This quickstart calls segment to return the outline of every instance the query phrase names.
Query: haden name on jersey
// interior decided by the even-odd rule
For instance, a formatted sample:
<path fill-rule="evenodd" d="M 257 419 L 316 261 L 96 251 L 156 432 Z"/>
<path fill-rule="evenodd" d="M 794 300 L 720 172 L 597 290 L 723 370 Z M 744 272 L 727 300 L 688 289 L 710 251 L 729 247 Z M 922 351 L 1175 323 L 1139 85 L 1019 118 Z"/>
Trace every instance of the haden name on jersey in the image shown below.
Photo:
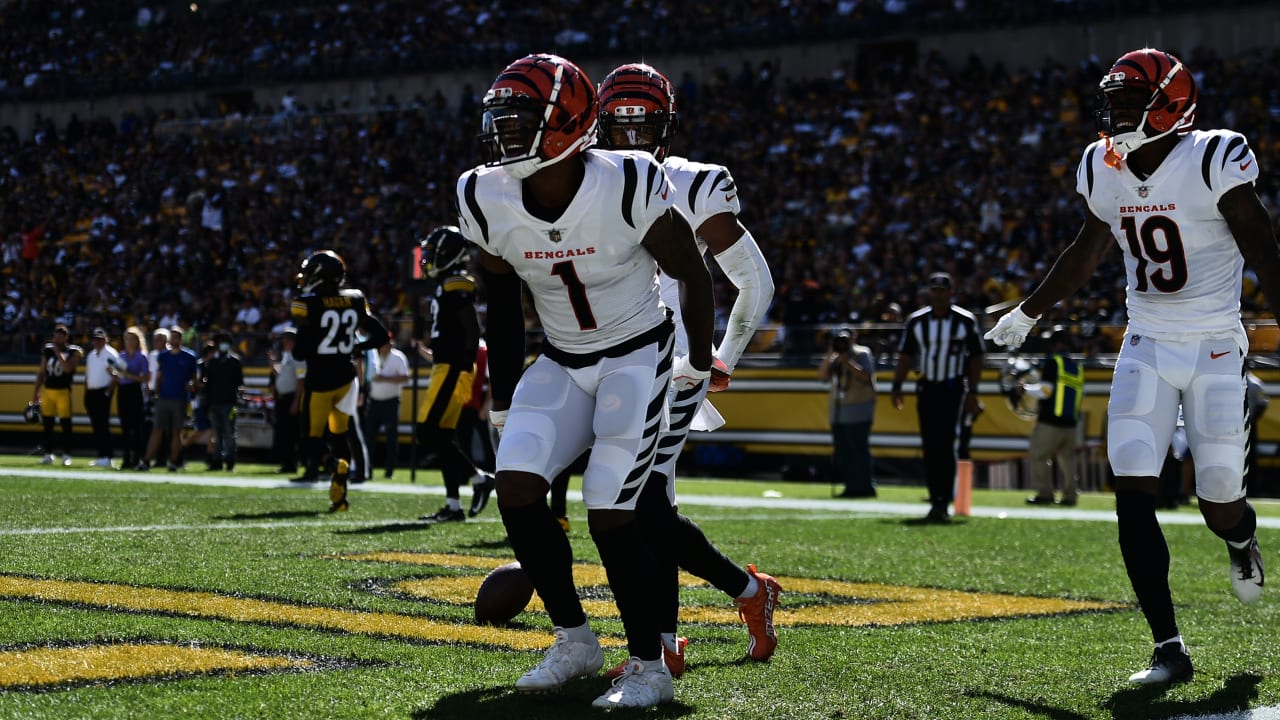
<path fill-rule="evenodd" d="M 1170 212 L 1176 210 L 1176 203 L 1167 203 L 1169 204 L 1147 205 L 1121 205 L 1119 208 L 1119 214 L 1131 214 L 1157 212 Z"/>
<path fill-rule="evenodd" d="M 348 295 L 335 295 L 333 296 L 322 296 L 321 298 L 324 308 L 346 308 L 355 307 L 353 301 L 355 297 Z M 363 298 L 361 297 L 359 299 L 363 304 Z"/>
<path fill-rule="evenodd" d="M 584 248 L 577 248 L 553 251 L 524 251 L 524 258 L 533 260 L 548 259 L 559 259 L 594 255 L 596 251 L 595 246 Z"/>

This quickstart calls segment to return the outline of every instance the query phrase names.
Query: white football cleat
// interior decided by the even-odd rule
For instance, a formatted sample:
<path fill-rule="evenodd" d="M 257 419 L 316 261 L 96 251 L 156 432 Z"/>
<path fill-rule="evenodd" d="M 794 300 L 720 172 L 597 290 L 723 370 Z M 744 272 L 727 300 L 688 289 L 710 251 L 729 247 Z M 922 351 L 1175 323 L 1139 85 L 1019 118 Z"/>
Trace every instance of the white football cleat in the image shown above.
<path fill-rule="evenodd" d="M 1256 535 L 1245 548 L 1235 548 L 1228 544 L 1230 560 L 1230 576 L 1233 592 L 1242 604 L 1252 604 L 1260 599 L 1264 583 L 1264 572 L 1262 559 Z"/>
<path fill-rule="evenodd" d="M 616 678 L 611 689 L 592 702 L 593 707 L 602 708 L 646 708 L 673 701 L 674 689 L 672 677 L 665 663 L 660 660 L 650 664 L 649 670 L 637 657 L 633 657 L 626 663 L 621 675 Z"/>
<path fill-rule="evenodd" d="M 541 662 L 516 681 L 515 686 L 518 690 L 529 692 L 544 692 L 556 690 L 571 679 L 597 674 L 604 663 L 603 653 L 598 641 L 593 634 L 591 642 L 578 642 L 570 641 L 564 628 L 556 627 L 555 632 L 556 640 Z"/>

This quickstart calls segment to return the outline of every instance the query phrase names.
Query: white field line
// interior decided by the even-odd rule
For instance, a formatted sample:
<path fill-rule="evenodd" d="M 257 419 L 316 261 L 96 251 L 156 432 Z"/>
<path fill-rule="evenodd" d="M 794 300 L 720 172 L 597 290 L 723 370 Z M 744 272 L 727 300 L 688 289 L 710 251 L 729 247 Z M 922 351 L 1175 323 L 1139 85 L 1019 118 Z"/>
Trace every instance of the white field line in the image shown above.
<path fill-rule="evenodd" d="M 11 468 L 4 468 L 0 473 L 0 482 L 15 475 L 110 482 L 192 485 L 210 487 L 245 488 L 266 490 L 285 489 L 327 493 L 327 485 L 321 483 L 307 484 L 291 483 L 286 480 L 200 474 L 172 473 L 166 471 L 130 472 L 95 470 L 70 470 L 35 468 L 16 472 Z M 678 500 L 681 506 L 705 506 L 740 509 L 803 510 L 834 514 L 838 517 L 881 515 L 910 517 L 923 516 L 925 503 L 900 503 L 871 500 L 824 499 L 796 499 L 781 497 L 740 497 L 680 494 Z M 1113 510 L 1090 510 L 1074 508 L 1008 507 L 988 507 L 974 506 L 971 516 L 984 518 L 1062 520 L 1115 522 Z M 437 483 L 421 484 L 370 482 L 350 486 L 353 496 L 365 493 L 435 496 L 443 495 L 445 489 Z M 1204 522 L 1198 513 L 1178 512 L 1159 512 L 1161 523 L 1169 525 L 1198 525 Z M 1280 530 L 1280 517 L 1258 517 L 1258 527 Z M 569 500 L 576 502 L 581 500 L 580 492 L 569 492 Z"/>

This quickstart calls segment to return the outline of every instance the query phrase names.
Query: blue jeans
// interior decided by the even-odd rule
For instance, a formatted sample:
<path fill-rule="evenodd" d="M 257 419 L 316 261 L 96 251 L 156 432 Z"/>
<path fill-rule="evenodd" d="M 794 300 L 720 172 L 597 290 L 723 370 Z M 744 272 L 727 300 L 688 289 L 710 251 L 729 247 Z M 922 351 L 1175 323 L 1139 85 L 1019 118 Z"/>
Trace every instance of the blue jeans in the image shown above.
<path fill-rule="evenodd" d="M 869 440 L 872 421 L 849 423 L 836 423 L 832 424 L 833 454 L 836 476 L 844 485 L 844 495 L 869 496 L 876 494 L 876 487 L 873 475 L 874 463 L 870 450 Z"/>
<path fill-rule="evenodd" d="M 232 463 L 236 461 L 237 444 L 234 413 L 236 406 L 232 404 L 212 404 L 209 408 L 209 415 L 214 435 L 215 457 L 224 462 Z"/>

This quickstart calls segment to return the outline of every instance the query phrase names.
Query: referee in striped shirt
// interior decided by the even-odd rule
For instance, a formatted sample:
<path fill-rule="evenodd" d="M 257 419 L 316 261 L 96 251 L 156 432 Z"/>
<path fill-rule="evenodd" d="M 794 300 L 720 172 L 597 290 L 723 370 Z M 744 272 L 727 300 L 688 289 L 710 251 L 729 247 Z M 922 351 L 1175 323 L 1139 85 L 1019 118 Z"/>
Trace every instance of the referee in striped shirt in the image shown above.
<path fill-rule="evenodd" d="M 892 387 L 892 402 L 898 411 L 904 408 L 903 384 L 909 370 L 914 367 L 919 373 L 917 411 L 921 436 L 924 471 L 931 508 L 925 519 L 931 522 L 949 522 L 948 506 L 953 498 L 957 459 L 956 443 L 961 412 L 976 414 L 979 410 L 978 386 L 983 362 L 983 349 L 978 322 L 973 314 L 952 304 L 952 277 L 939 271 L 930 275 L 927 282 L 930 304 L 909 316 L 905 322 Z"/>

